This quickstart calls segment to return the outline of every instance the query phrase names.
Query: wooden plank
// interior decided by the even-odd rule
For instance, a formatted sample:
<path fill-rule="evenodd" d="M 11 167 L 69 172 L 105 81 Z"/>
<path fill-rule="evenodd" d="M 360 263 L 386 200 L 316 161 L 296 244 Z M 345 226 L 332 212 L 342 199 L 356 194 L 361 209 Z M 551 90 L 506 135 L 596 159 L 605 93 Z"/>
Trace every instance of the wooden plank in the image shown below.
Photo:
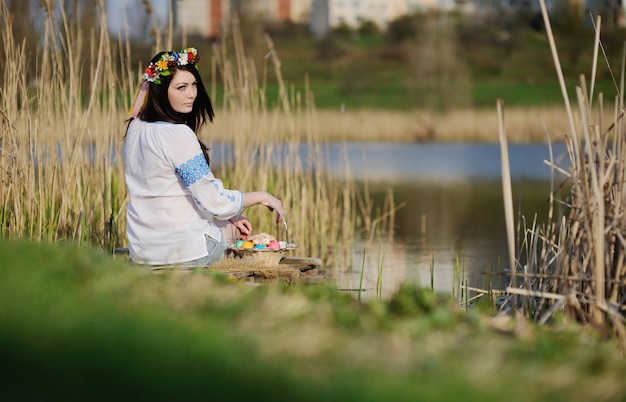
<path fill-rule="evenodd" d="M 307 265 L 313 268 L 321 268 L 321 259 L 319 258 L 309 257 L 289 256 L 285 256 L 280 259 L 280 264 L 295 265 Z"/>

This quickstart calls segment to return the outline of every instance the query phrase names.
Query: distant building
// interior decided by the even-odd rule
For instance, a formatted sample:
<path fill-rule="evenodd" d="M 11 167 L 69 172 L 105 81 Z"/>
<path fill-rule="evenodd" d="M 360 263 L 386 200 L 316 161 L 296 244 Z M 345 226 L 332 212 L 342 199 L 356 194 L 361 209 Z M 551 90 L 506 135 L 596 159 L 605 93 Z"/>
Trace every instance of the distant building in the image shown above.
<path fill-rule="evenodd" d="M 403 15 L 435 9 L 448 11 L 456 9 L 469 13 L 479 13 L 487 11 L 506 8 L 531 7 L 536 8 L 536 0 L 255 0 L 245 4 L 255 6 L 254 13 L 268 22 L 289 20 L 297 23 L 308 24 L 312 32 L 319 37 L 326 35 L 333 28 L 343 25 L 356 29 L 368 20 L 374 23 L 384 31 L 390 22 Z M 230 20 L 238 2 L 234 0 L 174 0 L 173 5 L 176 28 L 191 34 L 196 34 L 212 38 L 221 36 L 228 27 Z M 608 0 L 609 3 L 618 2 L 615 12 L 620 25 L 622 26 L 625 0 Z M 592 3 L 597 4 L 601 0 L 565 0 L 582 5 Z M 546 0 L 548 8 L 557 0 Z"/>
<path fill-rule="evenodd" d="M 407 6 L 407 11 L 410 15 L 418 12 L 422 12 L 430 10 L 442 10 L 449 11 L 455 9 L 458 1 L 464 1 L 462 0 L 406 0 Z"/>
<path fill-rule="evenodd" d="M 236 8 L 232 0 L 174 0 L 173 6 L 175 26 L 179 30 L 191 34 L 198 34 L 210 38 L 219 37 L 228 27 L 232 14 Z M 267 21 L 284 21 L 289 20 L 299 23 L 308 23 L 310 15 L 312 0 L 258 0 L 248 3 L 255 7 L 254 12 Z"/>
<path fill-rule="evenodd" d="M 344 25 L 354 29 L 360 27 L 365 21 L 370 21 L 374 23 L 380 28 L 384 30 L 390 21 L 409 12 L 407 0 L 313 0 L 310 24 L 312 32 L 317 36 L 323 36 L 332 28 Z"/>
<path fill-rule="evenodd" d="M 189 34 L 195 34 L 210 38 L 218 37 L 222 34 L 224 28 L 223 24 L 227 21 L 230 14 L 230 4 L 229 0 L 177 0 L 173 2 L 173 11 L 176 28 Z"/>
<path fill-rule="evenodd" d="M 311 30 L 315 36 L 321 37 L 330 31 L 331 27 L 330 20 L 330 13 L 329 2 L 326 0 L 313 0 L 312 4 L 311 13 L 311 17 L 309 22 Z"/>
<path fill-rule="evenodd" d="M 286 21 L 288 20 L 299 23 L 308 23 L 312 2 L 312 0 L 258 0 L 254 2 L 260 15 L 262 15 L 269 21 Z"/>

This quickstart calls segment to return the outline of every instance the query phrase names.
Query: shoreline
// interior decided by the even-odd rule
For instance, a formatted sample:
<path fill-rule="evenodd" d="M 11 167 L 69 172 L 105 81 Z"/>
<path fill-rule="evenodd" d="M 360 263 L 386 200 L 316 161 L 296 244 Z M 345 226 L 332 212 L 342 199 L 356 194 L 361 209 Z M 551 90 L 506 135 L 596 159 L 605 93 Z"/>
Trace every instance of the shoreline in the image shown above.
<path fill-rule="evenodd" d="M 425 110 L 403 111 L 370 109 L 352 110 L 336 110 L 322 109 L 299 113 L 297 118 L 291 119 L 264 117 L 271 119 L 271 124 L 259 124 L 254 127 L 260 137 L 272 139 L 278 134 L 283 138 L 306 140 L 312 138 L 319 141 L 374 141 L 397 142 L 499 142 L 497 113 L 495 105 L 493 110 L 481 109 L 468 109 L 445 112 L 437 112 Z M 565 107 L 548 106 L 504 108 L 505 125 L 508 141 L 514 142 L 564 142 L 569 126 Z M 237 131 L 233 125 L 244 119 L 254 120 L 254 116 L 229 115 L 226 111 L 218 109 L 217 119 L 206 130 L 203 136 L 211 141 L 227 141 L 233 137 L 231 133 Z M 293 127 L 294 119 L 298 124 Z M 599 113 L 592 113 L 592 117 Z"/>

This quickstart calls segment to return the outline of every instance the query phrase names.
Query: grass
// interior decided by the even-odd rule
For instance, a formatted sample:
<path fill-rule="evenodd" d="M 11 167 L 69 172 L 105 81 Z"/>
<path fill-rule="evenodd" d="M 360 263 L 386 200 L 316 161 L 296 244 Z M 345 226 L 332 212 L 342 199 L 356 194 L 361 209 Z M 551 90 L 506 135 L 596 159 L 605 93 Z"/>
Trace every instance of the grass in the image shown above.
<path fill-rule="evenodd" d="M 626 386 L 621 378 L 626 362 L 615 355 L 615 345 L 564 319 L 550 327 L 538 327 L 506 317 L 492 317 L 478 311 L 459 311 L 450 297 L 405 285 L 388 301 L 372 299 L 363 304 L 327 284 L 312 286 L 286 286 L 280 283 L 253 287 L 208 273 L 156 275 L 115 260 L 100 250 L 61 242 L 54 244 L 1 240 L 0 255 L 3 265 L 0 286 L 0 352 L 3 362 L 0 383 L 5 398 L 25 400 L 108 400 L 116 398 L 148 399 L 221 400 L 409 400 L 554 401 L 617 401 L 626 396 Z"/>
<path fill-rule="evenodd" d="M 537 108 L 554 109 L 557 104 L 563 101 L 558 82 L 538 83 L 527 84 L 522 81 L 512 82 L 494 82 L 484 81 L 473 86 L 473 97 L 482 105 L 495 107 L 497 99 L 503 99 L 508 107 L 525 109 L 531 106 L 537 106 L 538 100 L 546 106 Z M 603 92 L 608 98 L 612 102 L 610 95 L 616 93 L 616 88 L 611 80 L 607 80 L 597 83 L 597 90 Z M 569 85 L 569 93 L 575 93 L 575 89 L 579 84 L 577 80 L 570 80 Z"/>
<path fill-rule="evenodd" d="M 461 90 L 459 83 L 469 87 L 468 103 L 458 106 L 495 109 L 496 99 L 503 97 L 509 106 L 534 108 L 561 105 L 548 42 L 543 30 L 531 27 L 525 15 L 512 16 L 503 11 L 501 16 L 485 15 L 481 24 L 481 18 L 450 16 L 447 25 L 430 26 L 428 14 L 413 28 L 429 38 L 420 42 L 413 38 L 398 42 L 391 41 L 384 33 L 342 35 L 336 33 L 329 38 L 319 40 L 301 33 L 296 34 L 276 32 L 275 42 L 281 53 L 284 81 L 303 91 L 306 77 L 319 109 L 338 109 L 342 107 L 352 110 L 367 108 L 409 111 L 416 109 L 437 109 L 436 104 L 427 100 L 434 93 L 427 83 L 449 79 L 447 67 L 456 67 L 455 73 L 466 77 L 466 81 L 457 83 L 450 97 L 459 97 Z M 567 63 L 563 66 L 570 89 L 574 89 L 580 74 L 590 75 L 593 64 L 592 46 L 594 39 L 594 32 L 590 26 L 580 27 L 580 21 L 571 21 L 559 30 L 557 39 Z M 623 31 L 616 29 L 602 33 L 613 72 L 620 62 Z M 457 64 L 449 65 L 442 59 L 429 66 L 424 63 L 426 52 L 436 50 L 443 49 L 429 49 L 433 43 L 449 46 L 444 37 L 450 38 L 456 51 L 445 54 Z M 616 93 L 606 62 L 598 64 L 597 85 L 608 94 Z M 436 13 L 431 13 L 430 18 L 437 18 Z M 501 33 L 506 33 L 508 39 L 502 38 Z"/>

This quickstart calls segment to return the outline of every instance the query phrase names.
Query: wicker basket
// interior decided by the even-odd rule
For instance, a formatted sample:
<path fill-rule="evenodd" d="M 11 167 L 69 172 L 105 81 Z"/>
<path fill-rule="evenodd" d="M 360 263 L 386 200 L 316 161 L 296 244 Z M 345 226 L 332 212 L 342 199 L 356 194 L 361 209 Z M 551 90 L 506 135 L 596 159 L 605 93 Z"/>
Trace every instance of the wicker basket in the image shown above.
<path fill-rule="evenodd" d="M 269 248 L 259 249 L 255 249 L 251 248 L 247 249 L 238 249 L 234 247 L 229 247 L 227 254 L 237 258 L 244 258 L 249 261 L 271 266 L 278 265 L 288 248 L 274 249 Z"/>
<path fill-rule="evenodd" d="M 269 248 L 247 248 L 243 249 L 235 247 L 235 245 L 229 245 L 227 249 L 227 256 L 231 256 L 239 258 L 244 258 L 252 262 L 258 262 L 259 264 L 270 265 L 278 265 L 281 259 L 284 255 L 286 251 L 297 248 L 297 244 L 295 242 L 290 236 L 287 223 L 283 215 L 279 213 L 284 224 L 286 242 L 280 241 L 281 246 L 279 249 Z"/>

